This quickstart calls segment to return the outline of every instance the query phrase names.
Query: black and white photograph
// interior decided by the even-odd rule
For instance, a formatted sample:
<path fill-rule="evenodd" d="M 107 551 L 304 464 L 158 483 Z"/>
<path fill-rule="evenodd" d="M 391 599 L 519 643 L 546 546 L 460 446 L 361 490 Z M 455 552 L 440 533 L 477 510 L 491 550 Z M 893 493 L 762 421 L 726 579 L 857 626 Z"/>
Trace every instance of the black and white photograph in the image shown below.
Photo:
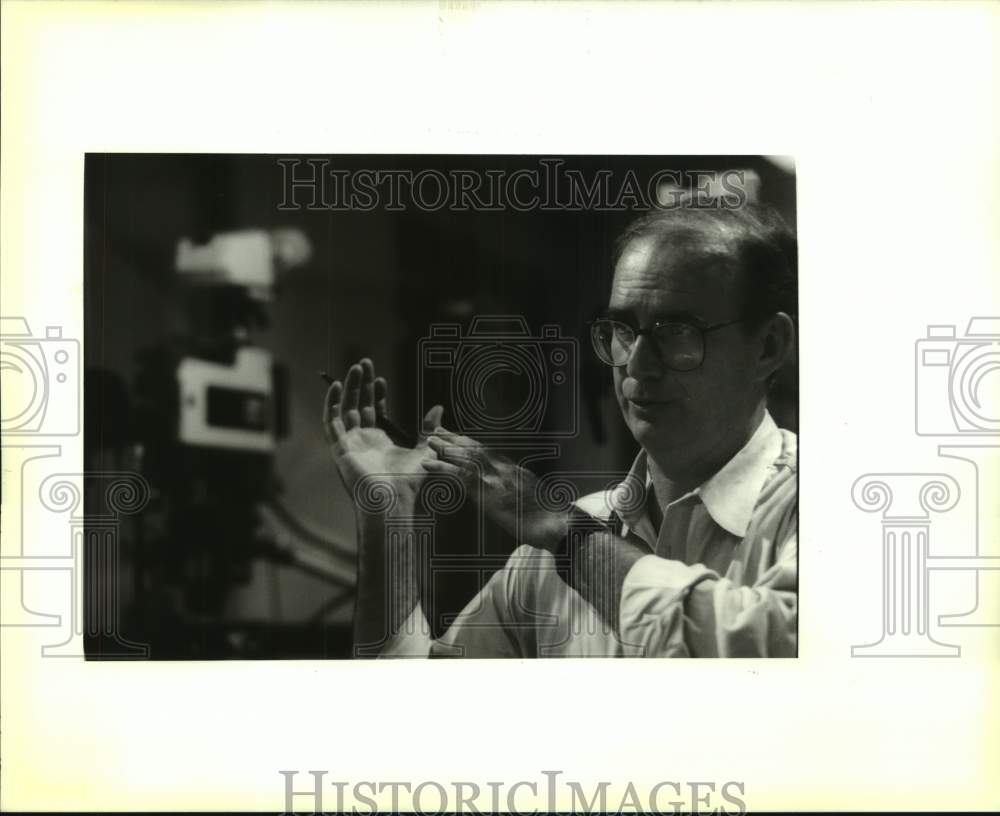
<path fill-rule="evenodd" d="M 101 474 L 138 473 L 142 505 L 122 514 L 116 539 L 93 537 L 88 559 L 88 657 L 163 659 L 429 657 L 795 657 L 797 650 L 797 277 L 794 161 L 784 156 L 294 156 L 91 154 L 86 162 L 84 433 L 92 518 L 120 485 Z"/>
<path fill-rule="evenodd" d="M 716 0 L 281 0 L 0 0 L 0 810 L 4 813 L 665 813 L 1000 812 L 1000 512 L 1000 149 L 1000 5 L 979 0 L 757 3 Z"/>

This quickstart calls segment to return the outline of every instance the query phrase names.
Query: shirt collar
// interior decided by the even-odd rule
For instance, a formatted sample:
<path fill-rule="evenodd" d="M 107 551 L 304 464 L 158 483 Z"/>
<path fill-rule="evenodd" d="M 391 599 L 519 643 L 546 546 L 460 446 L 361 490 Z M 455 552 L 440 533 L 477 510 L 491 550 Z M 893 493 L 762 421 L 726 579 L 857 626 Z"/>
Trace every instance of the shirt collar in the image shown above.
<path fill-rule="evenodd" d="M 715 474 L 694 490 L 674 501 L 680 501 L 696 494 L 700 498 L 709 514 L 718 525 L 734 535 L 745 536 L 760 491 L 767 477 L 769 469 L 781 451 L 781 434 L 769 412 L 765 411 L 763 419 L 745 445 Z M 635 529 L 641 525 L 645 515 L 645 502 L 637 499 L 637 494 L 643 498 L 651 483 L 645 450 L 640 452 L 625 479 L 612 493 L 609 504 L 629 528 Z M 637 485 L 644 485 L 644 490 L 636 490 Z"/>

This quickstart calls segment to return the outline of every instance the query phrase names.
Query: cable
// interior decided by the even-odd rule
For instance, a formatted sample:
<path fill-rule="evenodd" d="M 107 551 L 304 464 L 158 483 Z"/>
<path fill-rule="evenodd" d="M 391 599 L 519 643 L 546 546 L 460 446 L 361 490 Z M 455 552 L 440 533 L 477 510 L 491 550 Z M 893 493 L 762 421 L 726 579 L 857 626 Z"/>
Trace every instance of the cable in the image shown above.
<path fill-rule="evenodd" d="M 340 542 L 324 538 L 305 527 L 279 499 L 272 498 L 264 501 L 264 507 L 272 511 L 277 518 L 305 543 L 353 563 L 356 558 L 356 552 L 354 548 Z"/>

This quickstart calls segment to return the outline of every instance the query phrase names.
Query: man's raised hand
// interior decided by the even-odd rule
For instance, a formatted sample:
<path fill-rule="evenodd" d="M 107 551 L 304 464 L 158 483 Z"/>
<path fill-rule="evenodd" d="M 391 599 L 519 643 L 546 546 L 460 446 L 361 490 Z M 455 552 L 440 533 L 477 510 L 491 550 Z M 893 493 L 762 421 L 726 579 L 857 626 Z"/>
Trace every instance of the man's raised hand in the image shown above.
<path fill-rule="evenodd" d="M 323 412 L 323 429 L 339 472 L 347 490 L 353 491 L 358 481 L 367 475 L 378 475 L 397 480 L 400 487 L 416 488 L 426 472 L 420 465 L 423 460 L 433 456 L 428 446 L 427 435 L 440 423 L 443 412 L 442 406 L 434 405 L 423 418 L 421 439 L 413 449 L 396 446 L 385 432 L 378 427 L 378 417 L 388 419 L 388 387 L 385 378 L 375 376 L 374 365 L 368 357 L 350 367 L 343 382 L 336 380 L 327 389 Z"/>

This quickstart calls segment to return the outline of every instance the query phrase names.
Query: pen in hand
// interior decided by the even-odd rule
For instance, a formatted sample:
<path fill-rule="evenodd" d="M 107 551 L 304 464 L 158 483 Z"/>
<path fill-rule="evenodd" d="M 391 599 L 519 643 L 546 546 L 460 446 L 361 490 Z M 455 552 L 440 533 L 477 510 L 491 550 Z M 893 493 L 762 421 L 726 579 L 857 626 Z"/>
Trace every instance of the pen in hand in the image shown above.
<path fill-rule="evenodd" d="M 376 423 L 377 427 L 384 431 L 397 446 L 412 448 L 416 446 L 417 440 L 386 417 L 376 412 Z M 318 371 L 320 377 L 328 386 L 333 384 L 334 380 L 326 371 Z"/>

